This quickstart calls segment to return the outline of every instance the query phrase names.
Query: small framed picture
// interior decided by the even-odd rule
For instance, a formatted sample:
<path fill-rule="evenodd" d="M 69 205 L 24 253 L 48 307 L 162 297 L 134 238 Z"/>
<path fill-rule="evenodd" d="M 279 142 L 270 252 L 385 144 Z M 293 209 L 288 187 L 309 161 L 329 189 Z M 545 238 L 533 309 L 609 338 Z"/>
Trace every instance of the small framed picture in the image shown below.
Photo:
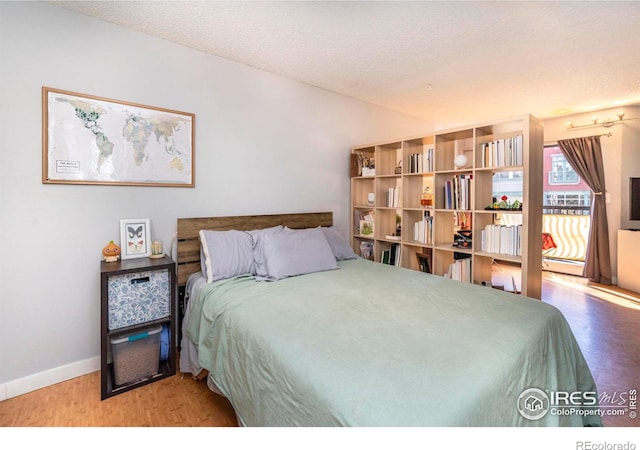
<path fill-rule="evenodd" d="M 120 223 L 121 243 L 121 257 L 123 260 L 136 258 L 149 257 L 151 253 L 150 224 L 150 219 L 121 219 Z"/>
<path fill-rule="evenodd" d="M 370 236 L 374 234 L 374 222 L 370 220 L 360 220 L 360 233 L 361 235 Z"/>

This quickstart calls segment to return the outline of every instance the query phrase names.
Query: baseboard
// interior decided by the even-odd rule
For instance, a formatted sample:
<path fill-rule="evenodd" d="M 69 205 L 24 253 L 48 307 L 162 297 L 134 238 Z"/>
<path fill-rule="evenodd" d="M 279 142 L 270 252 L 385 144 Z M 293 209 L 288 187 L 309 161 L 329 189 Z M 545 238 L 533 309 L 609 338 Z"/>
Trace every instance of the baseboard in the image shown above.
<path fill-rule="evenodd" d="M 0 385 L 0 401 L 15 397 L 30 392 L 68 380 L 100 370 L 100 357 L 95 357 L 62 366 L 5 383 Z"/>

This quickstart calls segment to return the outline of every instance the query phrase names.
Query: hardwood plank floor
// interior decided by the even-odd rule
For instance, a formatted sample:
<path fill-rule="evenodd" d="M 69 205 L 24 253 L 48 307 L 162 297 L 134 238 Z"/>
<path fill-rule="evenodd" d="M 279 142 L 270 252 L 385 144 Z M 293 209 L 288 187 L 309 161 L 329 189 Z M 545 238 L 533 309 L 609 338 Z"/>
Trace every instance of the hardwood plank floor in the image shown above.
<path fill-rule="evenodd" d="M 608 401 L 601 402 L 601 406 L 619 401 L 621 393 L 634 389 L 640 394 L 640 295 L 616 287 L 595 284 L 579 277 L 545 272 L 542 293 L 543 301 L 557 307 L 567 319 L 592 373 L 600 396 L 607 395 L 611 397 Z M 604 426 L 640 426 L 640 417 L 632 418 L 628 412 L 622 416 L 611 416 L 603 417 Z M 636 414 L 640 414 L 639 407 Z"/>
<path fill-rule="evenodd" d="M 99 372 L 90 374 L 0 402 L 0 427 L 227 427 L 238 426 L 233 409 L 227 400 L 211 392 L 204 381 L 193 381 L 189 375 L 177 375 L 101 401 Z M 555 306 L 563 312 L 572 329 L 590 367 L 600 392 L 619 393 L 634 388 L 640 391 L 640 297 L 619 289 L 590 284 L 580 278 L 545 272 L 542 293 L 543 301 Z M 616 417 L 604 417 L 605 426 L 640 426 L 640 418 L 633 419 L 627 415 Z"/>

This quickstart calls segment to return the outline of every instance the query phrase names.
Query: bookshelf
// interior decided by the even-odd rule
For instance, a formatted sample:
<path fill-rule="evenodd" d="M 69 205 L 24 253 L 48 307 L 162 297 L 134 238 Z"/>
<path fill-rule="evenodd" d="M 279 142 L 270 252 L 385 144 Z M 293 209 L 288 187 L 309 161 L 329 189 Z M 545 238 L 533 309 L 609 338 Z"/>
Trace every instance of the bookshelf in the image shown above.
<path fill-rule="evenodd" d="M 351 244 L 356 253 L 361 254 L 361 248 L 371 253 L 371 259 L 381 263 L 392 248 L 399 253 L 396 265 L 420 271 L 420 261 L 417 255 L 429 255 L 431 273 L 477 284 L 503 285 L 505 289 L 538 299 L 541 295 L 541 269 L 543 125 L 530 114 L 506 120 L 435 132 L 396 141 L 385 142 L 351 148 L 351 154 L 370 165 L 361 173 L 351 173 Z M 362 234 L 361 219 L 364 215 L 373 221 L 373 233 Z M 509 276 L 501 280 L 498 274 L 503 266 L 509 266 Z M 511 273 L 519 274 L 512 284 Z M 466 163 L 458 167 L 453 161 Z M 402 230 L 398 237 L 398 222 Z M 387 201 L 395 196 L 394 202 Z"/>

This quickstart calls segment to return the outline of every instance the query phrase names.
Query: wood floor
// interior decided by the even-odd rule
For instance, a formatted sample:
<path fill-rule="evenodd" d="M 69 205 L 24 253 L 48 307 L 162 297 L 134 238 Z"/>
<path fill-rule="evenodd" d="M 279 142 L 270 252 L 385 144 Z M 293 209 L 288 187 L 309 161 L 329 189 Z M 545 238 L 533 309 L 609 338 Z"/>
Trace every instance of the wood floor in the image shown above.
<path fill-rule="evenodd" d="M 568 321 L 589 366 L 597 386 L 599 396 L 607 395 L 611 397 L 607 403 L 615 403 L 621 399 L 620 394 L 634 388 L 640 394 L 640 295 L 619 288 L 588 283 L 585 279 L 573 276 L 545 272 L 542 293 L 542 300 L 559 308 Z M 604 426 L 631 426 L 640 427 L 640 417 L 632 418 L 628 413 L 622 416 L 613 416 L 603 417 Z M 640 407 L 636 413 L 640 414 Z"/>
<path fill-rule="evenodd" d="M 227 400 L 209 391 L 204 381 L 193 381 L 190 376 L 177 375 L 101 401 L 99 372 L 84 376 L 0 402 L 0 427 L 221 427 L 238 426 L 232 407 Z M 599 392 L 618 393 L 634 388 L 640 391 L 640 298 L 624 291 L 586 283 L 584 279 L 544 272 L 543 300 L 559 308 L 565 315 L 587 360 L 597 384 Z M 605 426 L 640 426 L 640 418 L 633 419 L 627 415 L 618 417 L 604 417 Z"/>
<path fill-rule="evenodd" d="M 188 375 L 176 375 L 100 401 L 100 372 L 95 372 L 90 374 L 72 379 L 58 384 L 0 402 L 0 426 L 17 427 L 101 427 L 219 427 L 238 426 L 232 406 L 226 399 L 210 391 L 204 381 L 195 381 Z"/>

